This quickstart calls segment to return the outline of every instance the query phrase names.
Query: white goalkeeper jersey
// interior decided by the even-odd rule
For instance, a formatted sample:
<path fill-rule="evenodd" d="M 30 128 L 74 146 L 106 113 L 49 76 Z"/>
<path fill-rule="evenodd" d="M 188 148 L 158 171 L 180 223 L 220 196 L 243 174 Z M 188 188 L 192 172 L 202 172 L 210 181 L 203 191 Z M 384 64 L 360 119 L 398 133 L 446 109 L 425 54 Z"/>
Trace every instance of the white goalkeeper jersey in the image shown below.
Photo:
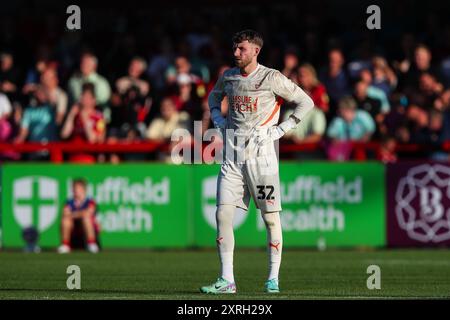
<path fill-rule="evenodd" d="M 267 134 L 270 127 L 278 124 L 281 104 L 285 100 L 296 105 L 293 116 L 300 121 L 313 107 L 313 103 L 309 96 L 297 85 L 277 70 L 258 64 L 255 70 L 247 75 L 242 75 L 238 67 L 227 70 L 218 80 L 208 98 L 209 105 L 214 123 L 214 115 L 220 114 L 221 102 L 226 94 L 229 105 L 225 128 L 234 130 L 235 138 L 231 139 L 224 139 L 225 148 L 233 148 L 235 152 L 244 153 L 245 157 L 240 159 L 247 160 L 260 155 L 261 139 Z M 242 137 L 238 142 L 235 137 Z M 268 144 L 273 142 L 266 138 Z"/>

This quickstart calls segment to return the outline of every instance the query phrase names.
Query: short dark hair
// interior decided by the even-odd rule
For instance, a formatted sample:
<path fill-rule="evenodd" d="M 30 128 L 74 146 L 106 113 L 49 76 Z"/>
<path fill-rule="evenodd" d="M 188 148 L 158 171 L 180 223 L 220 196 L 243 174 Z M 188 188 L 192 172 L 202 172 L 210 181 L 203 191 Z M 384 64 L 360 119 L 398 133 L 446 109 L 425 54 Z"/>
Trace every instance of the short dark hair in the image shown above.
<path fill-rule="evenodd" d="M 85 178 L 79 177 L 80 178 L 75 178 L 72 182 L 72 184 L 73 186 L 77 184 L 79 184 L 83 186 L 85 190 L 87 186 L 87 180 Z"/>
<path fill-rule="evenodd" d="M 95 86 L 94 84 L 90 82 L 87 82 L 82 85 L 82 93 L 89 92 L 95 97 Z"/>
<path fill-rule="evenodd" d="M 261 34 L 256 31 L 249 29 L 248 29 L 235 33 L 232 39 L 233 43 L 235 43 L 236 44 L 246 40 L 251 43 L 255 44 L 261 48 L 263 47 L 263 42 L 264 42 Z"/>

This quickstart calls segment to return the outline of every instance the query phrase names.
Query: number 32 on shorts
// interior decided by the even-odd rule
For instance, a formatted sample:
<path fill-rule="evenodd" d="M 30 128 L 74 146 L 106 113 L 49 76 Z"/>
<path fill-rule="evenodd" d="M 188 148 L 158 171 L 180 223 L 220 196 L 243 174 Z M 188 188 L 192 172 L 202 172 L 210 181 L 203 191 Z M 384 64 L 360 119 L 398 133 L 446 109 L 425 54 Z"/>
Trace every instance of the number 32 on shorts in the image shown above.
<path fill-rule="evenodd" d="M 271 200 L 275 199 L 272 195 L 274 191 L 274 186 L 272 185 L 258 185 L 256 186 L 258 189 L 258 195 L 257 199 L 260 200 Z M 268 191 L 267 195 L 266 192 L 266 191 Z"/>

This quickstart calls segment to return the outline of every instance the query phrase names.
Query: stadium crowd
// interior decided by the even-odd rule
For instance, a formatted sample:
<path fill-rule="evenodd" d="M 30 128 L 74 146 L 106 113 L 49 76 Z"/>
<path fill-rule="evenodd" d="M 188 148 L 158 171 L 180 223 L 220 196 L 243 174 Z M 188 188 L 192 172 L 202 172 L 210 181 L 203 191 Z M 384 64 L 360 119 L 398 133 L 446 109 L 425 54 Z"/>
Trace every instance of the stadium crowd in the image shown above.
<path fill-rule="evenodd" d="M 110 143 L 151 140 L 168 142 L 175 128 L 184 128 L 193 133 L 193 121 L 201 121 L 203 131 L 211 127 L 207 97 L 218 77 L 228 68 L 232 67 L 231 35 L 235 30 L 228 24 L 227 30 L 221 30 L 225 18 L 212 9 L 201 18 L 192 21 L 188 10 L 177 12 L 179 21 L 169 20 L 174 16 L 167 13 L 158 18 L 153 12 L 146 23 L 145 11 L 125 16 L 115 13 L 108 17 L 117 30 L 106 41 L 100 27 L 93 31 L 70 31 L 52 32 L 52 19 L 47 18 L 39 33 L 33 29 L 37 21 L 24 18 L 2 24 L 0 44 L 0 142 L 14 143 L 63 141 L 97 143 Z M 421 34 L 404 30 L 395 34 L 395 39 L 375 39 L 366 30 L 356 35 L 343 30 L 336 35 L 318 26 L 331 25 L 313 11 L 303 14 L 302 23 L 287 15 L 283 25 L 263 15 L 253 25 L 267 38 L 260 60 L 264 65 L 278 69 L 301 87 L 312 97 L 316 107 L 298 127 L 283 138 L 286 143 L 318 143 L 321 151 L 299 153 L 300 158 L 327 158 L 331 160 L 351 159 L 353 141 L 365 142 L 376 141 L 381 143 L 380 151 L 371 156 L 385 162 L 395 162 L 398 158 L 396 145 L 411 143 L 427 146 L 430 150 L 421 155 L 435 160 L 450 161 L 449 154 L 439 148 L 444 141 L 450 141 L 450 24 L 436 15 L 426 21 Z M 147 159 L 153 155 L 110 155 L 72 154 L 68 160 L 85 162 Z M 49 159 L 46 153 L 20 154 L 10 150 L 2 150 L 1 157 L 5 160 L 33 159 Z M 281 109 L 283 117 L 288 117 L 293 107 L 285 102 Z M 28 47 L 11 40 L 29 35 Z M 152 31 L 148 39 L 142 34 L 146 27 Z M 222 107 L 225 115 L 229 106 L 225 98 Z"/>

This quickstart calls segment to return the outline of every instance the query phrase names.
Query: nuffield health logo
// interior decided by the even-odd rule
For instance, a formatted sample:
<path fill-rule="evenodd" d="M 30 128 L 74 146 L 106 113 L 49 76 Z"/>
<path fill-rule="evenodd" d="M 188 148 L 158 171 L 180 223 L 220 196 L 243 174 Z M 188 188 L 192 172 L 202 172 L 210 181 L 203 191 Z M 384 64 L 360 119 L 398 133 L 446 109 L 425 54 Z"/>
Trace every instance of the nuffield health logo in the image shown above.
<path fill-rule="evenodd" d="M 23 228 L 34 226 L 41 232 L 42 232 L 50 228 L 55 221 L 58 215 L 58 182 L 54 179 L 42 176 L 29 176 L 17 179 L 13 182 L 12 208 L 14 217 L 17 223 Z"/>

